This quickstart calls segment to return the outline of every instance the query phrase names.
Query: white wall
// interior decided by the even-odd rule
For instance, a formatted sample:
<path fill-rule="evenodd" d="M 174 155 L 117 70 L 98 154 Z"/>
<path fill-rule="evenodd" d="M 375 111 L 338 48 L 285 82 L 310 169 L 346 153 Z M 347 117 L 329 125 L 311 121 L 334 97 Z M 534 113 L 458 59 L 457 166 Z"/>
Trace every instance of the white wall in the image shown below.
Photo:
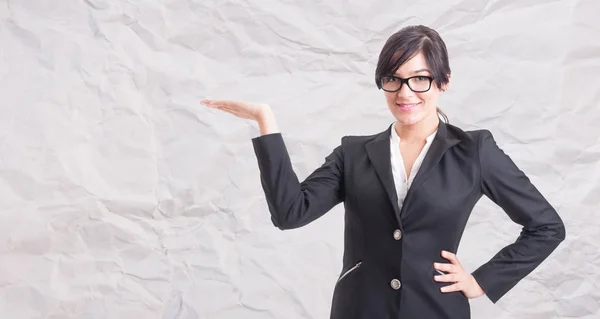
<path fill-rule="evenodd" d="M 593 0 L 565 1 L 530 0 L 524 1 L 226 1 L 10 0 L 0 4 L 0 318 L 213 318 L 328 318 L 333 286 L 341 267 L 343 214 L 341 205 L 305 228 L 283 232 L 271 225 L 250 140 L 259 134 L 255 124 L 201 106 L 198 101 L 206 97 L 269 103 L 274 109 L 298 175 L 305 178 L 346 134 L 371 134 L 384 130 L 393 120 L 373 80 L 377 56 L 387 37 L 406 24 L 426 24 L 439 31 L 447 44 L 453 73 L 451 86 L 439 104 L 453 123 L 465 129 L 486 128 L 560 213 L 567 226 L 567 241 L 543 264 L 494 306 L 485 297 L 472 300 L 473 318 L 598 318 L 600 314 L 599 158 L 600 84 L 600 2 Z M 517 237 L 521 229 L 484 197 L 472 213 L 458 256 L 471 271 Z"/>

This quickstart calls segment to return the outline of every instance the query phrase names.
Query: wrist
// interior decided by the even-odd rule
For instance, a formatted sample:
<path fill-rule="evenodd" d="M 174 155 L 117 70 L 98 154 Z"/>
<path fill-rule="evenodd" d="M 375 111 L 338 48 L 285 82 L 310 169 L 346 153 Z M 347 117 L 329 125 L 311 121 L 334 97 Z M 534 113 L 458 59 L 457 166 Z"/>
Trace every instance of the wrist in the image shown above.
<path fill-rule="evenodd" d="M 274 114 L 269 106 L 265 104 L 261 108 L 258 113 L 256 117 L 256 121 L 259 127 L 260 135 L 265 135 L 280 132 L 277 126 L 276 119 Z"/>
<path fill-rule="evenodd" d="M 274 117 L 274 115 L 271 108 L 268 104 L 260 104 L 259 108 L 255 117 L 255 120 L 259 123 L 269 121 L 270 119 Z"/>

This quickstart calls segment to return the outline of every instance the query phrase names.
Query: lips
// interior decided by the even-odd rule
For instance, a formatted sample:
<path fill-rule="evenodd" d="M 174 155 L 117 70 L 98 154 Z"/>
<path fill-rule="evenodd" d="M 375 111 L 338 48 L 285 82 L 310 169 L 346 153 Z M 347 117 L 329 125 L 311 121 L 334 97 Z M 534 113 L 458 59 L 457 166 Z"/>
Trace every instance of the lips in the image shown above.
<path fill-rule="evenodd" d="M 408 111 L 412 110 L 416 107 L 422 104 L 420 103 L 422 102 L 417 102 L 419 103 L 396 103 L 396 104 L 400 109 L 404 111 Z"/>

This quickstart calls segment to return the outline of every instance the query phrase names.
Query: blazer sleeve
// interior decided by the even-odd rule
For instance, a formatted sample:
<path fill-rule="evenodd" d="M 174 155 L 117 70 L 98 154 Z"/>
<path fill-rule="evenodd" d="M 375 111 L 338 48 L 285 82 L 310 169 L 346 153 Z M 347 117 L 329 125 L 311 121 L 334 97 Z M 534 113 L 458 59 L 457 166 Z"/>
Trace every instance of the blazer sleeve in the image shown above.
<path fill-rule="evenodd" d="M 264 191 L 273 224 L 281 230 L 297 228 L 306 225 L 320 217 L 344 200 L 343 186 L 343 143 L 335 148 L 325 159 L 324 163 L 307 177 L 304 181 L 300 182 L 292 167 L 290 158 L 284 142 L 280 132 L 260 136 L 252 139 L 253 146 L 258 163 L 262 187 Z"/>
<path fill-rule="evenodd" d="M 503 248 L 490 260 L 471 273 L 491 301 L 495 303 L 522 279 L 531 272 L 549 256 L 565 238 L 566 234 L 563 222 L 555 210 L 530 181 L 529 179 L 497 145 L 491 133 L 487 130 L 482 130 L 479 136 L 479 156 L 481 171 L 481 188 L 483 193 L 504 210 L 511 220 L 523 226 L 520 234 L 515 242 Z"/>

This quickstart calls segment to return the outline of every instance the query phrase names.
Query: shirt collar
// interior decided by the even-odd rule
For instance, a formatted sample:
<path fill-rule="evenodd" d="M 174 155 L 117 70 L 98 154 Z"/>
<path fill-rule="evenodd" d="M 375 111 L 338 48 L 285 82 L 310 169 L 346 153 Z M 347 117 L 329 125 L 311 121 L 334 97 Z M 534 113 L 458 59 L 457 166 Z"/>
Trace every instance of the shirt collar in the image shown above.
<path fill-rule="evenodd" d="M 391 140 L 395 145 L 399 145 L 401 139 L 397 133 L 395 129 L 396 125 L 397 122 L 394 122 L 392 126 L 390 136 Z M 433 133 L 426 138 L 426 144 L 430 144 L 434 138 L 438 130 L 436 129 Z"/>

